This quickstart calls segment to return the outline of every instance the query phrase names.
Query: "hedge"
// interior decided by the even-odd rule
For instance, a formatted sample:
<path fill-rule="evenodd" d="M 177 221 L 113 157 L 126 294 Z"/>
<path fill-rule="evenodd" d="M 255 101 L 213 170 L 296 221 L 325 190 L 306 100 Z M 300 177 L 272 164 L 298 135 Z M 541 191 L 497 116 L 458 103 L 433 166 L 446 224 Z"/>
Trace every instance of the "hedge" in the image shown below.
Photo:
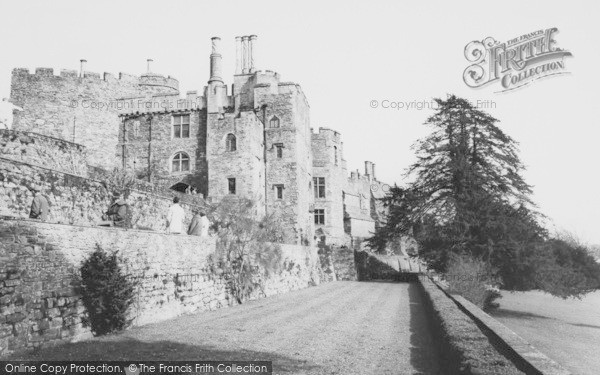
<path fill-rule="evenodd" d="M 498 352 L 492 345 L 473 320 L 461 311 L 453 300 L 452 300 L 436 285 L 429 278 L 421 277 L 419 283 L 422 287 L 426 298 L 426 303 L 438 341 L 438 348 L 442 362 L 442 366 L 447 374 L 484 375 L 509 375 L 524 374 L 510 361 Z"/>

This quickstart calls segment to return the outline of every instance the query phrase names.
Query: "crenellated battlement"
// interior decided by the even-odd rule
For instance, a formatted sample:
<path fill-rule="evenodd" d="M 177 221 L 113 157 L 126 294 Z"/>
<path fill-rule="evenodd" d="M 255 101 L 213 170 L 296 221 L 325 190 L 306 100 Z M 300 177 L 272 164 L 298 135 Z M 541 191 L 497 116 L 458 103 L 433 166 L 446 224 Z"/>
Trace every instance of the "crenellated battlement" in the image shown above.
<path fill-rule="evenodd" d="M 105 82 L 115 82 L 135 84 L 143 86 L 158 86 L 168 88 L 178 92 L 179 88 L 179 80 L 170 76 L 165 77 L 157 74 L 147 74 L 139 76 L 121 72 L 117 75 L 108 72 L 100 73 L 84 71 L 82 78 L 77 70 L 67 69 L 61 69 L 60 73 L 56 74 L 53 68 L 37 67 L 33 73 L 27 68 L 15 68 L 12 72 L 13 77 L 32 78 L 62 78 L 72 80 L 79 80 Z"/>
<path fill-rule="evenodd" d="M 325 139 L 330 140 L 336 143 L 341 143 L 341 133 L 335 130 L 329 128 L 319 127 L 318 129 L 318 133 L 314 133 L 314 129 L 311 129 L 312 133 L 311 135 L 312 139 Z"/>

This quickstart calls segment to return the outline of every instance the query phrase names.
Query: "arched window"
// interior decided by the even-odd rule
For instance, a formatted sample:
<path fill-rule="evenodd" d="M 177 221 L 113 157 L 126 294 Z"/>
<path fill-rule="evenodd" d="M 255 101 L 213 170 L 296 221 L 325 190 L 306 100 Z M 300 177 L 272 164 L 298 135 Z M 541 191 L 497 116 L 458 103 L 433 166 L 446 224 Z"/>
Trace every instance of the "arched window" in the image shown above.
<path fill-rule="evenodd" d="M 190 161 L 189 157 L 186 153 L 180 152 L 176 154 L 175 154 L 172 160 L 172 172 L 180 172 L 189 171 L 190 169 Z"/>
<path fill-rule="evenodd" d="M 236 151 L 237 149 L 236 138 L 234 134 L 228 134 L 226 138 L 226 150 L 229 151 Z"/>
<path fill-rule="evenodd" d="M 279 121 L 278 117 L 274 116 L 270 121 L 269 125 L 271 129 L 272 128 L 279 128 L 280 126 L 280 119 Z"/>

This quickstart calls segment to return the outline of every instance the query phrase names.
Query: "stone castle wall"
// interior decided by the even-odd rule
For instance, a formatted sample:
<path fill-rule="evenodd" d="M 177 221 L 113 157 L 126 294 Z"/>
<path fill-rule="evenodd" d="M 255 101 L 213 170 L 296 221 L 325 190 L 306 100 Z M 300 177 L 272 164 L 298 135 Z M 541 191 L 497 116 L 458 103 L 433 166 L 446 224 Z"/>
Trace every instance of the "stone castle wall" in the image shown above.
<path fill-rule="evenodd" d="M 243 111 L 237 116 L 233 113 L 226 113 L 222 115 L 212 113 L 208 115 L 207 157 L 209 186 L 208 193 L 211 198 L 218 201 L 228 194 L 228 178 L 236 178 L 236 195 L 247 197 L 253 197 L 264 207 L 265 188 L 264 183 L 264 160 L 262 144 L 263 132 L 263 126 L 254 112 L 250 111 Z M 236 141 L 236 151 L 228 151 L 226 147 L 227 134 L 234 134 Z"/>
<path fill-rule="evenodd" d="M 32 74 L 26 69 L 14 69 L 12 75 L 11 92 L 10 101 L 24 110 L 15 112 L 13 130 L 31 131 L 81 144 L 88 148 L 90 164 L 108 167 L 116 165 L 115 152 L 119 134 L 118 99 L 126 97 L 138 97 L 162 92 L 171 93 L 176 92 L 175 80 L 169 78 L 162 86 L 158 81 L 148 78 L 146 82 L 142 82 L 139 77 L 121 74 L 118 78 L 107 72 L 103 75 L 86 72 L 82 78 L 74 71 L 64 70 L 58 75 L 54 75 L 53 69 L 39 68 Z"/>
<path fill-rule="evenodd" d="M 301 243 L 312 242 L 314 234 L 312 221 L 314 220 L 309 210 L 312 202 L 312 157 L 310 141 L 309 108 L 305 97 L 298 85 L 274 82 L 261 84 L 254 88 L 254 108 L 263 108 L 259 115 L 266 128 L 267 164 L 266 168 L 267 182 L 267 203 L 268 211 L 277 214 L 288 227 L 294 230 L 294 236 L 296 241 Z M 283 185 L 283 199 L 277 199 L 275 185 Z M 281 159 L 276 157 L 277 150 L 275 144 L 281 144 L 283 148 Z M 279 122 L 279 127 L 272 127 L 270 122 L 276 118 Z"/>
<path fill-rule="evenodd" d="M 101 220 L 102 215 L 108 208 L 112 202 L 112 192 L 104 182 L 49 169 L 34 165 L 0 157 L 0 215 L 24 218 L 28 218 L 33 197 L 31 190 L 34 185 L 41 186 L 44 195 L 48 198 L 50 205 L 49 222 L 83 225 L 97 225 Z M 134 189 L 129 191 L 127 200 L 132 210 L 132 222 L 134 228 L 150 229 L 162 232 L 166 227 L 166 214 L 172 202 L 172 198 Z M 186 215 L 186 224 L 191 220 L 193 206 L 182 202 Z"/>
<path fill-rule="evenodd" d="M 135 326 L 167 319 L 183 314 L 226 307 L 235 303 L 227 290 L 221 271 L 206 260 L 215 250 L 215 239 L 110 228 L 100 228 L 44 223 L 26 220 L 1 220 L 0 225 L 0 284 L 2 291 L 0 298 L 0 355 L 19 349 L 41 346 L 63 340 L 75 340 L 91 336 L 90 329 L 85 323 L 86 310 L 78 290 L 80 264 L 99 246 L 108 252 L 117 251 L 123 272 L 138 283 L 131 312 Z M 265 283 L 264 294 L 254 294 L 253 299 L 303 288 L 320 283 L 320 264 L 316 249 L 301 246 L 281 245 L 280 271 L 270 276 Z"/>
<path fill-rule="evenodd" d="M 357 171 L 351 172 L 351 176 L 347 181 L 344 197 L 345 219 L 345 223 L 346 231 L 354 237 L 364 238 L 371 237 L 375 230 L 374 208 L 377 197 L 374 196 L 374 191 L 379 189 L 380 182 L 376 181 L 368 175 L 362 175 Z"/>
<path fill-rule="evenodd" d="M 382 206 L 376 204 L 368 182 L 358 179 L 346 180 L 340 133 L 325 129 L 314 138 L 310 128 L 310 106 L 299 84 L 280 81 L 280 75 L 271 71 L 257 71 L 250 74 L 235 74 L 231 95 L 222 81 L 211 81 L 200 97 L 196 91 L 188 92 L 184 98 L 179 98 L 179 84 L 176 79 L 151 73 L 140 76 L 85 73 L 81 77 L 74 71 L 62 71 L 57 77 L 52 69 L 39 68 L 32 74 L 26 69 L 14 69 L 12 77 L 11 101 L 25 110 L 15 112 L 14 129 L 36 132 L 85 145 L 89 162 L 79 161 L 75 152 L 72 165 L 47 167 L 78 175 L 85 175 L 85 165 L 105 167 L 122 166 L 162 188 L 181 182 L 194 187 L 211 200 L 217 201 L 228 194 L 228 178 L 236 178 L 236 195 L 259 199 L 259 206 L 266 205 L 266 211 L 280 217 L 293 243 L 311 243 L 315 237 L 327 236 L 329 243 L 347 244 L 349 235 L 365 237 L 384 213 Z M 181 113 L 191 113 L 190 138 L 174 139 L 172 135 L 172 116 Z M 185 152 L 190 158 L 190 172 L 172 173 L 172 158 L 178 152 Z M 313 182 L 314 176 L 326 178 L 327 198 L 315 201 Z M 313 207 L 325 209 L 325 225 L 315 229 Z M 230 133 L 236 135 L 238 151 L 225 152 L 225 137 Z M 17 147 L 0 151 L 15 159 L 18 152 Z M 276 185 L 283 185 L 283 199 L 277 199 Z M 278 159 L 275 144 L 283 144 L 283 156 Z M 279 128 L 271 128 L 270 122 L 274 118 L 279 119 Z M 28 155 L 20 160 L 32 162 Z M 374 181 L 374 170 L 371 162 L 371 174 Z"/>
<path fill-rule="evenodd" d="M 319 128 L 318 133 L 312 133 L 313 172 L 314 178 L 324 177 L 325 181 L 326 189 L 324 198 L 319 198 L 314 192 L 315 209 L 321 209 L 325 210 L 325 225 L 316 225 L 317 238 L 323 235 L 327 237 L 327 244 L 346 244 L 347 241 L 344 230 L 344 207 L 343 196 L 346 185 L 346 172 L 343 166 L 343 145 L 340 134 L 333 130 L 323 128 Z"/>
<path fill-rule="evenodd" d="M 0 157 L 18 161 L 22 161 L 44 166 L 59 171 L 81 176 L 87 176 L 89 172 L 87 162 L 87 152 L 84 146 L 54 138 L 43 136 L 35 133 L 4 130 L 0 130 Z"/>
<path fill-rule="evenodd" d="M 206 139 L 207 135 L 206 120 L 206 111 L 188 110 L 178 112 L 148 113 L 123 117 L 123 123 L 116 156 L 122 161 L 127 169 L 135 171 L 137 175 L 147 174 L 149 162 L 161 178 L 169 181 L 171 185 L 179 182 L 183 182 L 194 187 L 204 194 L 208 192 L 208 173 L 206 157 Z M 189 138 L 174 138 L 172 134 L 173 130 L 173 115 L 190 115 Z M 172 159 L 177 152 L 184 152 L 190 158 L 190 170 L 186 172 L 172 172 Z"/>

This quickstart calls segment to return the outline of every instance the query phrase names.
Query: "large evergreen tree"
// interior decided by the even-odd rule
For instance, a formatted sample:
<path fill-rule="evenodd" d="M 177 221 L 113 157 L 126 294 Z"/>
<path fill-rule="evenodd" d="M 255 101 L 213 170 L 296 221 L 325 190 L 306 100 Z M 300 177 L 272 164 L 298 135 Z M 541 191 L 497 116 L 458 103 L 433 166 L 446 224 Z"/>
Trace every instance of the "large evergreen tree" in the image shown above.
<path fill-rule="evenodd" d="M 413 235 L 419 244 L 419 253 L 433 269 L 444 272 L 451 254 L 463 254 L 486 261 L 507 288 L 520 290 L 540 287 L 560 295 L 573 295 L 579 284 L 589 290 L 590 280 L 575 283 L 568 289 L 550 286 L 558 277 L 549 278 L 549 272 L 539 270 L 540 265 L 556 265 L 554 251 L 549 248 L 546 231 L 538 222 L 539 217 L 530 198 L 531 188 L 522 177 L 523 165 L 518 157 L 517 144 L 496 125 L 498 120 L 476 108 L 468 101 L 452 95 L 445 100 L 437 99 L 438 109 L 424 124 L 432 128 L 431 134 L 413 145 L 418 160 L 408 168 L 407 177 L 412 181 L 406 189 L 394 187 L 383 201 L 389 210 L 387 221 L 368 242 L 371 248 L 382 251 L 393 238 L 404 235 Z M 599 281 L 592 280 L 591 285 Z"/>

